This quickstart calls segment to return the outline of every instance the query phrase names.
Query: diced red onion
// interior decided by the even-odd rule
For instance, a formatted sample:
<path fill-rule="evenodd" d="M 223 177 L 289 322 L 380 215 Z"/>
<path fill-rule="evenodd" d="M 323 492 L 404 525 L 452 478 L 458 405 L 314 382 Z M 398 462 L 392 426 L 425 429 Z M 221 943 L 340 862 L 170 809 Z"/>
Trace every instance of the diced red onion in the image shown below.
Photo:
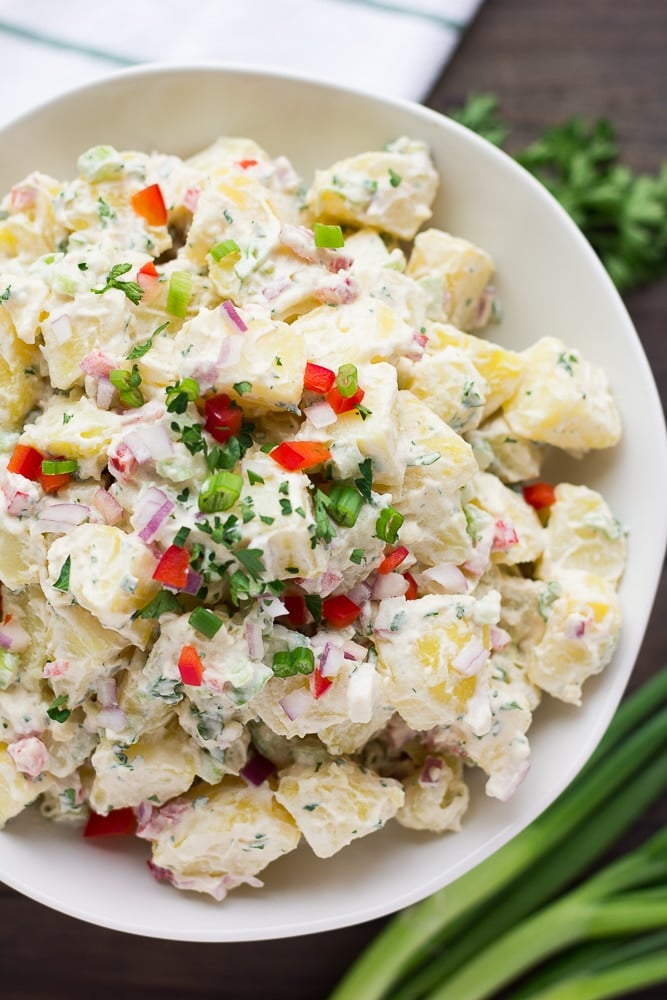
<path fill-rule="evenodd" d="M 72 328 L 70 319 L 68 314 L 64 313 L 54 318 L 50 316 L 49 324 L 54 334 L 56 342 L 59 346 L 65 343 L 72 338 Z"/>
<path fill-rule="evenodd" d="M 519 542 L 519 538 L 513 523 L 507 519 L 500 518 L 495 521 L 492 545 L 492 551 L 505 551 L 512 546 Z"/>
<path fill-rule="evenodd" d="M 199 199 L 201 192 L 199 187 L 195 186 L 189 186 L 183 194 L 182 202 L 183 206 L 191 212 L 194 213 L 197 208 Z"/>
<path fill-rule="evenodd" d="M 476 675 L 489 658 L 489 651 L 485 649 L 480 639 L 475 637 L 469 640 L 452 661 L 452 665 L 458 672 L 468 676 Z"/>
<path fill-rule="evenodd" d="M 259 623 L 251 620 L 246 620 L 245 625 L 245 632 L 249 658 L 255 662 L 262 660 L 264 653 L 264 645 L 261 627 Z"/>
<path fill-rule="evenodd" d="M 99 726 L 118 732 L 123 730 L 127 724 L 127 716 L 124 710 L 117 705 L 103 708 L 98 714 L 97 719 Z"/>
<path fill-rule="evenodd" d="M 319 666 L 321 677 L 332 678 L 336 676 L 344 661 L 344 650 L 342 647 L 326 641 L 326 643 L 319 662 Z"/>
<path fill-rule="evenodd" d="M 134 456 L 127 445 L 121 442 L 108 453 L 108 468 L 110 473 L 117 479 L 128 481 L 135 469 L 137 464 Z"/>
<path fill-rule="evenodd" d="M 313 297 L 319 302 L 332 305 L 347 304 L 355 300 L 360 293 L 360 289 L 356 281 L 347 274 L 330 282 L 314 290 Z"/>
<path fill-rule="evenodd" d="M 173 443 L 166 427 L 162 424 L 153 424 L 144 426 L 132 431 L 125 436 L 124 440 L 138 463 L 143 464 L 151 460 L 158 461 L 170 457 L 174 451 Z"/>
<path fill-rule="evenodd" d="M 334 410 L 326 400 L 322 400 L 312 404 L 305 408 L 303 412 L 311 424 L 318 429 L 324 428 L 336 422 L 337 416 Z"/>
<path fill-rule="evenodd" d="M 496 651 L 504 649 L 511 642 L 511 636 L 506 630 L 501 627 L 493 624 L 490 628 L 490 638 L 492 649 Z"/>
<path fill-rule="evenodd" d="M 47 661 L 44 666 L 42 672 L 42 676 L 45 678 L 59 677 L 65 675 L 69 669 L 69 661 L 65 660 L 54 660 L 52 661 Z"/>
<path fill-rule="evenodd" d="M 377 574 L 371 593 L 371 600 L 381 600 L 387 598 L 401 596 L 407 592 L 409 583 L 405 576 L 399 573 L 391 572 L 389 574 Z"/>
<path fill-rule="evenodd" d="M 463 569 L 475 576 L 480 576 L 485 571 L 489 564 L 492 543 L 495 529 L 492 523 L 483 529 L 479 538 L 470 557 L 463 565 Z"/>
<path fill-rule="evenodd" d="M 152 486 L 146 493 L 134 517 L 135 530 L 138 530 L 139 537 L 146 543 L 152 541 L 161 526 L 174 509 L 174 504 L 164 491 Z"/>
<path fill-rule="evenodd" d="M 232 367 L 238 364 L 241 358 L 243 347 L 243 338 L 236 333 L 225 336 L 222 342 L 218 358 L 218 365 L 221 367 Z"/>
<path fill-rule="evenodd" d="M 274 619 L 288 613 L 285 604 L 276 597 L 272 595 L 265 595 L 261 597 L 262 605 L 262 610 L 270 617 Z"/>
<path fill-rule="evenodd" d="M 250 785 L 257 787 L 261 785 L 270 776 L 276 771 L 276 765 L 270 760 L 259 753 L 255 753 L 248 760 L 239 771 L 239 775 Z"/>
<path fill-rule="evenodd" d="M 298 687 L 287 694 L 279 700 L 280 706 L 291 721 L 295 720 L 312 706 L 312 697 L 309 689 Z"/>
<path fill-rule="evenodd" d="M 106 410 L 109 410 L 114 400 L 115 388 L 108 378 L 100 377 L 98 380 L 97 388 L 95 397 L 98 408 Z"/>
<path fill-rule="evenodd" d="M 28 634 L 18 621 L 12 618 L 0 625 L 0 647 L 11 652 L 20 652 L 26 649 L 30 643 L 30 639 Z"/>
<path fill-rule="evenodd" d="M 358 661 L 362 661 L 366 658 L 368 651 L 364 646 L 352 640 L 346 640 L 343 646 L 345 658 L 346 659 Z"/>
<path fill-rule="evenodd" d="M 111 371 L 120 367 L 117 361 L 114 357 L 99 349 L 95 349 L 84 356 L 80 363 L 80 367 L 84 374 L 101 378 L 108 378 Z"/>
<path fill-rule="evenodd" d="M 126 410 L 121 416 L 121 421 L 124 425 L 143 424 L 149 424 L 158 420 L 167 413 L 165 404 L 157 399 L 147 401 L 143 406 Z"/>
<path fill-rule="evenodd" d="M 424 761 L 419 779 L 419 785 L 432 785 L 438 783 L 442 774 L 443 762 L 442 758 L 433 756 L 427 756 Z"/>
<path fill-rule="evenodd" d="M 74 527 L 90 519 L 91 510 L 89 506 L 77 503 L 55 503 L 41 509 L 37 515 L 36 522 L 37 530 L 41 533 L 67 533 Z"/>
<path fill-rule="evenodd" d="M 18 516 L 26 512 L 30 506 L 30 495 L 26 492 L 20 490 L 16 490 L 7 497 L 7 513 L 13 516 Z"/>
<path fill-rule="evenodd" d="M 376 577 L 373 575 L 372 579 L 360 582 L 353 587 L 349 592 L 348 596 L 356 604 L 361 605 L 370 599 L 373 588 L 373 583 Z"/>
<path fill-rule="evenodd" d="M 348 682 L 347 695 L 347 707 L 350 720 L 354 723 L 368 723 L 372 716 L 376 675 L 374 666 L 369 660 L 358 666 L 351 674 Z"/>
<path fill-rule="evenodd" d="M 202 575 L 188 568 L 185 587 L 182 588 L 183 592 L 193 596 L 197 594 L 202 585 L 203 579 Z"/>
<path fill-rule="evenodd" d="M 290 288 L 292 282 L 287 278 L 280 278 L 265 287 L 262 291 L 262 293 L 267 300 L 271 301 L 278 297 L 282 292 Z"/>
<path fill-rule="evenodd" d="M 12 759 L 18 771 L 30 778 L 35 779 L 47 769 L 49 758 L 48 750 L 40 739 L 34 736 L 28 736 L 15 741 L 7 746 L 7 752 Z"/>
<path fill-rule="evenodd" d="M 122 519 L 123 513 L 123 509 L 114 496 L 101 486 L 96 492 L 93 497 L 92 503 L 102 516 L 107 524 L 115 525 Z"/>
<path fill-rule="evenodd" d="M 468 583 L 463 573 L 454 563 L 448 562 L 444 562 L 431 567 L 420 574 L 420 580 L 424 579 L 432 583 L 437 585 L 438 591 L 448 594 L 463 594 L 468 592 Z"/>
<path fill-rule="evenodd" d="M 308 594 L 318 594 L 323 598 L 329 596 L 343 580 L 342 574 L 335 570 L 327 569 L 320 575 L 316 577 L 308 579 L 301 579 L 300 584 L 301 588 Z"/>
<path fill-rule="evenodd" d="M 111 677 L 100 678 L 96 684 L 97 701 L 105 708 L 117 706 L 117 688 L 115 678 Z"/>
<path fill-rule="evenodd" d="M 239 314 L 230 299 L 222 301 L 220 307 L 237 329 L 243 333 L 247 331 L 247 326 L 242 318 Z"/>
<path fill-rule="evenodd" d="M 34 205 L 37 197 L 37 191 L 33 186 L 20 184 L 12 187 L 10 194 L 10 202 L 12 211 L 21 211 Z"/>
<path fill-rule="evenodd" d="M 214 386 L 218 377 L 218 365 L 210 361 L 201 361 L 193 366 L 190 372 L 190 376 L 195 379 L 198 384 L 200 392 L 203 393 Z"/>

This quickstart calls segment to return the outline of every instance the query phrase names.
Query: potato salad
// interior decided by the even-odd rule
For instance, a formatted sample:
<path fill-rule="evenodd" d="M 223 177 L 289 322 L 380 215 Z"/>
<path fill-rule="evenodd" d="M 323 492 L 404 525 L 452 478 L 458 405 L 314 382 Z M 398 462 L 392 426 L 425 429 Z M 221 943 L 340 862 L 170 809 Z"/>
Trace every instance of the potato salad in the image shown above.
<path fill-rule="evenodd" d="M 248 138 L 224 138 L 188 159 L 98 146 L 81 153 L 75 178 L 63 181 L 36 171 L 14 186 L 0 204 L 0 827 L 31 805 L 83 838 L 123 835 L 143 837 L 150 871 L 159 880 L 220 899 L 238 885 L 259 886 L 263 868 L 301 845 L 323 859 L 394 821 L 422 836 L 459 830 L 469 801 L 467 773 L 481 768 L 489 796 L 509 800 L 530 768 L 529 725 L 543 695 L 579 705 L 583 683 L 610 661 L 622 622 L 617 587 L 625 562 L 625 532 L 601 495 L 584 485 L 548 481 L 540 467 L 553 448 L 577 456 L 618 443 L 620 422 L 605 375 L 576 348 L 547 332 L 521 353 L 494 343 L 493 328 L 501 319 L 491 255 L 461 235 L 428 227 L 439 178 L 424 142 L 402 136 L 381 149 L 342 159 L 304 181 L 285 156 L 270 154 Z"/>

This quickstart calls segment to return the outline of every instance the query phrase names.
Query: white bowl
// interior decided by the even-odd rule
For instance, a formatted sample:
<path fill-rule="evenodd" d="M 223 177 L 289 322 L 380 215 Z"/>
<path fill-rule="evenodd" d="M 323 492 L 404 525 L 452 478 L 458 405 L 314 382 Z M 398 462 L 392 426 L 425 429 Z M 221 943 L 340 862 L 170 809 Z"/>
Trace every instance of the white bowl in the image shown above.
<path fill-rule="evenodd" d="M 600 489 L 629 531 L 629 559 L 622 587 L 624 623 L 620 644 L 609 668 L 585 685 L 583 709 L 570 708 L 546 698 L 531 729 L 532 768 L 510 803 L 485 798 L 480 781 L 474 783 L 473 803 L 461 834 L 436 836 L 413 833 L 394 824 L 322 862 L 304 847 L 268 867 L 263 890 L 237 889 L 221 904 L 155 883 L 144 865 L 147 844 L 123 839 L 110 844 L 82 840 L 79 832 L 41 820 L 34 810 L 21 816 L 0 833 L 0 878 L 17 890 L 60 911 L 100 925 L 159 938 L 201 941 L 228 941 L 286 937 L 355 924 L 395 911 L 434 892 L 483 860 L 533 820 L 576 775 L 600 739 L 622 695 L 638 653 L 657 586 L 667 535 L 667 449 L 663 416 L 653 378 L 633 326 L 604 269 L 573 223 L 544 189 L 506 155 L 445 117 L 411 103 L 381 99 L 296 76 L 219 66 L 175 67 L 152 66 L 122 72 L 45 104 L 1 130 L 0 191 L 36 168 L 63 178 L 75 175 L 77 154 L 96 143 L 110 143 L 119 148 L 191 154 L 223 134 L 251 136 L 275 155 L 286 153 L 304 175 L 341 157 L 374 148 L 403 133 L 429 142 L 442 178 L 433 223 L 484 246 L 495 258 L 505 319 L 493 338 L 520 350 L 544 335 L 557 335 L 606 369 L 624 424 L 624 441 L 612 451 L 561 464 L 561 475 Z"/>

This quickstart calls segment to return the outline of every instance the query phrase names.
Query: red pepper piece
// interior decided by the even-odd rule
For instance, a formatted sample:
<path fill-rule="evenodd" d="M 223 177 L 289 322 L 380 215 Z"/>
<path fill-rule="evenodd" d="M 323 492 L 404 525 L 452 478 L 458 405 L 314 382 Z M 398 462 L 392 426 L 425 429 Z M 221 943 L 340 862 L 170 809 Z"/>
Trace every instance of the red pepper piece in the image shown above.
<path fill-rule="evenodd" d="M 362 608 L 345 595 L 337 595 L 324 600 L 322 606 L 322 617 L 332 626 L 338 628 L 344 628 L 353 623 L 359 615 L 361 609 Z"/>
<path fill-rule="evenodd" d="M 313 672 L 310 676 L 311 691 L 314 699 L 319 699 L 331 686 L 333 682 L 331 678 L 322 676 L 319 666 L 316 666 Z"/>
<path fill-rule="evenodd" d="M 553 505 L 556 500 L 554 487 L 550 484 L 544 481 L 540 481 L 523 487 L 523 497 L 527 503 L 537 510 Z"/>
<path fill-rule="evenodd" d="M 176 589 L 185 589 L 187 582 L 190 556 L 187 550 L 175 545 L 170 545 L 162 556 L 153 574 L 153 579 Z"/>
<path fill-rule="evenodd" d="M 408 583 L 408 588 L 404 596 L 405 596 L 406 600 L 413 600 L 418 598 L 418 586 L 416 581 L 412 575 L 408 572 L 403 574 Z"/>
<path fill-rule="evenodd" d="M 325 394 L 331 389 L 335 382 L 336 376 L 334 371 L 318 364 L 307 362 L 304 375 L 304 390 L 310 391 L 321 394 Z"/>
<path fill-rule="evenodd" d="M 152 226 L 167 225 L 167 210 L 161 190 L 158 184 L 152 184 L 133 194 L 130 200 L 135 212 Z"/>
<path fill-rule="evenodd" d="M 237 162 L 238 166 L 244 169 L 257 165 L 258 161 L 255 159 L 243 159 L 238 161 Z"/>
<path fill-rule="evenodd" d="M 48 475 L 40 473 L 38 477 L 38 481 L 46 493 L 54 492 L 63 486 L 68 484 L 72 478 L 70 473 L 63 473 Z"/>
<path fill-rule="evenodd" d="M 187 685 L 192 686 L 201 686 L 203 674 L 203 664 L 195 647 L 191 645 L 184 645 L 181 650 L 177 664 L 182 682 Z"/>
<path fill-rule="evenodd" d="M 385 575 L 395 570 L 405 559 L 409 554 L 408 549 L 403 546 L 398 546 L 387 554 L 378 567 L 378 573 Z"/>
<path fill-rule="evenodd" d="M 207 399 L 204 404 L 205 416 L 205 428 L 217 442 L 224 443 L 231 437 L 236 436 L 240 433 L 242 427 L 243 413 L 241 409 L 233 403 L 229 396 L 225 394 L 219 394 Z"/>
<path fill-rule="evenodd" d="M 331 458 L 331 452 L 323 443 L 315 441 L 285 441 L 274 448 L 270 453 L 271 457 L 287 471 L 301 471 L 318 465 Z"/>
<path fill-rule="evenodd" d="M 148 261 L 140 268 L 138 272 L 138 276 L 141 275 L 152 278 L 159 278 L 159 273 L 157 269 L 152 261 Z"/>
<path fill-rule="evenodd" d="M 90 813 L 83 832 L 84 837 L 98 837 L 124 835 L 133 835 L 136 830 L 136 818 L 132 808 L 126 807 L 113 810 L 106 815 L 101 815 L 94 812 Z"/>
<path fill-rule="evenodd" d="M 19 474 L 32 481 L 38 481 L 41 474 L 41 466 L 43 458 L 42 454 L 36 449 L 28 445 L 17 444 L 14 449 L 7 466 L 8 471 L 14 473 Z"/>
<path fill-rule="evenodd" d="M 342 395 L 335 384 L 326 394 L 326 399 L 336 414 L 348 412 L 356 408 L 363 400 L 365 393 L 362 388 L 358 388 L 352 396 L 346 397 Z"/>

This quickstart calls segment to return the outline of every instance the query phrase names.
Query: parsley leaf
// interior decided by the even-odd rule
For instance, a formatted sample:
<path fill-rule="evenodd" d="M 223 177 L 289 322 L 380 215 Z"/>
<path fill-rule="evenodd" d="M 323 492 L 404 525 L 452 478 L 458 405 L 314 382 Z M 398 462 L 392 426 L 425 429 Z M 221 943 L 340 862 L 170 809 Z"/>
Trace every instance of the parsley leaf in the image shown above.
<path fill-rule="evenodd" d="M 166 590 L 161 590 L 150 602 L 132 616 L 144 619 L 158 619 L 163 613 L 174 612 L 182 612 L 182 607 L 177 597 L 173 592 Z"/>
<path fill-rule="evenodd" d="M 667 274 L 667 162 L 656 176 L 634 172 L 620 163 L 615 132 L 611 123 L 603 119 L 590 124 L 576 117 L 549 129 L 525 149 L 513 154 L 519 163 L 537 178 L 563 206 L 588 239 L 620 291 L 652 282 Z M 493 94 L 472 94 L 462 108 L 450 113 L 453 118 L 497 145 L 504 145 L 509 131 L 497 115 L 498 100 Z"/>
<path fill-rule="evenodd" d="M 53 586 L 54 588 L 65 592 L 69 589 L 70 583 L 71 556 L 67 556 L 67 557 L 61 568 L 59 575 Z"/>
<path fill-rule="evenodd" d="M 47 714 L 49 718 L 61 724 L 67 721 L 71 715 L 71 710 L 67 708 L 68 698 L 68 694 L 62 694 L 54 700 L 47 710 Z"/>
<path fill-rule="evenodd" d="M 167 321 L 155 329 L 150 337 L 145 342 L 135 345 L 125 357 L 129 360 L 140 359 L 146 355 L 153 345 L 153 339 L 169 326 L 169 321 Z"/>
<path fill-rule="evenodd" d="M 372 486 L 372 464 L 370 458 L 366 458 L 358 466 L 361 474 L 360 478 L 353 481 L 355 485 L 366 501 L 370 503 L 372 500 L 371 492 Z"/>
<path fill-rule="evenodd" d="M 110 289 L 114 288 L 122 291 L 133 304 L 138 305 L 143 295 L 143 291 L 141 287 L 137 282 L 120 280 L 121 276 L 131 270 L 132 266 L 130 263 L 122 263 L 112 267 L 107 276 L 105 287 L 98 289 L 92 288 L 90 291 L 96 294 L 102 294 Z"/>

